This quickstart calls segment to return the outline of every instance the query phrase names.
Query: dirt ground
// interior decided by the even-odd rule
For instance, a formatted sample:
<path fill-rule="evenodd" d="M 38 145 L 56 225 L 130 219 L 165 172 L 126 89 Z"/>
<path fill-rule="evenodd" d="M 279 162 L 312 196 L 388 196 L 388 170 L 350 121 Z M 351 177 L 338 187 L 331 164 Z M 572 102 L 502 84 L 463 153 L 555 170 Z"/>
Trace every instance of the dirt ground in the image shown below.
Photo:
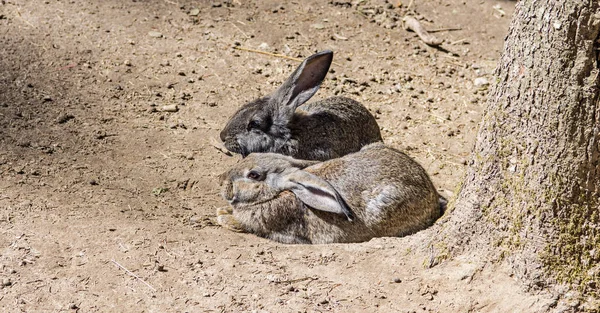
<path fill-rule="evenodd" d="M 332 69 L 315 99 L 340 94 L 359 100 L 377 116 L 386 143 L 407 152 L 425 167 L 442 194 L 452 198 L 465 169 L 486 99 L 485 82 L 493 82 L 492 73 L 516 2 L 487 0 L 388 1 L 229 1 L 135 0 L 131 1 L 51 0 L 47 1 L 1 0 L 0 9 L 0 306 L 4 312 L 471 312 L 541 312 L 560 309 L 548 292 L 527 291 L 501 266 L 482 259 L 460 258 L 433 266 L 424 243 L 430 234 L 427 230 L 406 238 L 378 238 L 366 243 L 305 246 L 282 245 L 249 235 L 230 232 L 215 225 L 215 208 L 226 204 L 219 195 L 217 176 L 238 160 L 214 148 L 221 128 L 240 105 L 275 89 L 299 63 L 295 61 L 234 48 L 245 48 L 303 58 L 319 50 L 330 49 L 336 52 Z M 440 50 L 425 46 L 414 33 L 404 30 L 399 20 L 409 11 L 414 11 L 424 26 L 444 41 Z"/>

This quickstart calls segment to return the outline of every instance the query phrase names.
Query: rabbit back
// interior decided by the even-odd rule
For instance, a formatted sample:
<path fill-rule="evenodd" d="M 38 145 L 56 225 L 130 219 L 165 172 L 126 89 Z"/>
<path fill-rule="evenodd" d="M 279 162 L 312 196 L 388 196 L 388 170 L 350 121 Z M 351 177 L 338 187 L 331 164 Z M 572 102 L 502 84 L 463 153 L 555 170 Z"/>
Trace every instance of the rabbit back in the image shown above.
<path fill-rule="evenodd" d="M 401 152 L 378 143 L 367 146 L 357 153 L 309 166 L 304 170 L 326 180 L 335 188 L 353 211 L 354 220 L 350 221 L 342 215 L 316 210 L 302 203 L 295 194 L 289 191 L 283 191 L 272 200 L 249 206 L 242 204 L 234 206 L 233 215 L 247 231 L 266 238 L 286 243 L 309 243 L 318 244 L 329 243 L 360 242 L 376 237 L 397 236 L 411 234 L 432 224 L 441 214 L 438 194 L 424 169 L 417 163 Z"/>
<path fill-rule="evenodd" d="M 291 141 L 293 147 L 291 156 L 298 159 L 315 160 L 327 160 L 337 158 L 358 151 L 363 147 L 371 143 L 383 141 L 379 127 L 373 115 L 361 104 L 353 99 L 342 97 L 332 97 L 317 101 L 304 104 L 298 108 L 288 124 L 291 132 Z"/>

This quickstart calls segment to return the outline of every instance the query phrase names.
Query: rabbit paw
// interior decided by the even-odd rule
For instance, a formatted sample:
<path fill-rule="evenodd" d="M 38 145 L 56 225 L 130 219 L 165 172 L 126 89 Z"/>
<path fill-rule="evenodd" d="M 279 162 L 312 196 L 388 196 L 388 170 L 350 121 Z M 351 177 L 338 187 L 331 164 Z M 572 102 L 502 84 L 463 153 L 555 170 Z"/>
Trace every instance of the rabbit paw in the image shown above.
<path fill-rule="evenodd" d="M 232 213 L 232 209 L 229 207 L 223 207 L 221 208 L 217 208 L 216 212 L 217 218 L 217 223 L 223 227 L 235 232 L 245 232 L 241 224 L 233 217 Z"/>

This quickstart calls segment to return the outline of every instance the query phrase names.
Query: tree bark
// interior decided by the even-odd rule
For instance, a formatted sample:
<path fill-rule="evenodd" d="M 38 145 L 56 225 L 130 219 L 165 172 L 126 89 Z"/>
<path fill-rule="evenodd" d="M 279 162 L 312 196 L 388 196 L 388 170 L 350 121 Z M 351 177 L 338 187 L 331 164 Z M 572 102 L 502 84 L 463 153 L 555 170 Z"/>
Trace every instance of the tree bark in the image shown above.
<path fill-rule="evenodd" d="M 496 261 L 503 260 L 509 262 L 515 274 L 532 287 L 542 287 L 556 283 L 565 283 L 588 295 L 596 296 L 600 283 L 600 127 L 598 37 L 600 29 L 600 2 L 593 0 L 550 0 L 546 1 L 524 0 L 519 2 L 507 36 L 503 53 L 495 74 L 498 79 L 492 88 L 464 182 L 432 245 L 440 259 L 463 253 L 470 253 Z"/>

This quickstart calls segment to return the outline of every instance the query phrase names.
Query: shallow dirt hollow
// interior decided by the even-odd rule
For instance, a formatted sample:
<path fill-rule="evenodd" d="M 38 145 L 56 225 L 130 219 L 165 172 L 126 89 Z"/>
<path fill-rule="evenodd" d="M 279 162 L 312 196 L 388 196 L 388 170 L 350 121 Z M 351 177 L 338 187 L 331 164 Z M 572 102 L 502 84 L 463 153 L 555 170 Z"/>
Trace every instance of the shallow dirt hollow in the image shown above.
<path fill-rule="evenodd" d="M 220 198 L 217 176 L 240 158 L 225 155 L 214 146 L 221 128 L 240 105 L 275 89 L 299 63 L 295 61 L 233 48 L 240 47 L 300 58 L 326 48 L 335 51 L 334 64 L 315 100 L 338 94 L 360 100 L 378 119 L 386 143 L 408 153 L 426 168 L 440 192 L 451 199 L 462 178 L 486 100 L 486 81 L 490 83 L 515 3 L 508 1 L 403 1 L 175 1 L 29 1 L 1 0 L 0 13 L 0 307 L 7 312 L 377 312 L 530 312 L 547 310 L 553 301 L 527 292 L 500 267 L 480 260 L 460 258 L 433 266 L 425 246 L 427 230 L 406 238 L 378 238 L 366 243 L 306 246 L 281 245 L 251 235 L 230 232 L 215 225 L 215 208 L 226 203 Z M 410 11 L 443 42 L 442 49 L 428 47 L 413 33 L 403 29 L 400 20 Z M 175 104 L 177 112 L 164 109 Z"/>

